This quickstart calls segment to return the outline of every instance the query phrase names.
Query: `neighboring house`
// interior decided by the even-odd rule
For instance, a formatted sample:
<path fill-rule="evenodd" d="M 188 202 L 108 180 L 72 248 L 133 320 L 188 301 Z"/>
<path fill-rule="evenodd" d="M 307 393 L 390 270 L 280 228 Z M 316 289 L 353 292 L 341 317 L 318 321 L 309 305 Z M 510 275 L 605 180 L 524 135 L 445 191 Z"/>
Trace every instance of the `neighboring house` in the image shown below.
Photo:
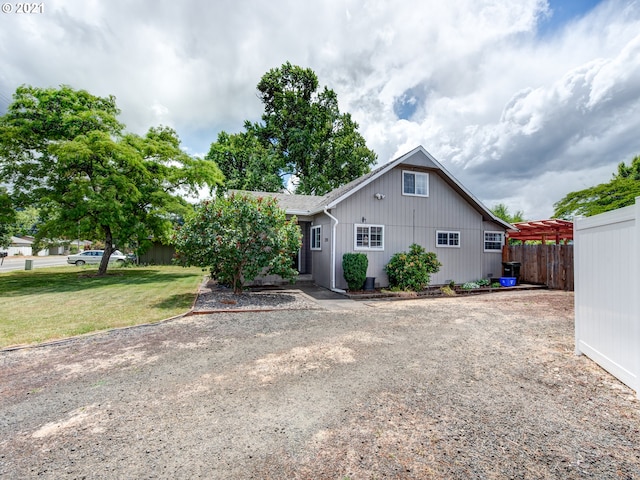
<path fill-rule="evenodd" d="M 383 269 L 394 253 L 407 251 L 414 242 L 435 253 L 442 264 L 439 272 L 431 276 L 431 284 L 442 284 L 452 280 L 457 283 L 502 275 L 501 253 L 506 230 L 513 227 L 494 215 L 421 146 L 410 152 L 323 196 L 294 195 L 262 192 L 243 192 L 257 196 L 274 197 L 288 215 L 296 215 L 303 234 L 303 243 L 297 259 L 298 270 L 302 274 L 310 274 L 317 285 L 332 289 L 347 289 L 342 270 L 342 255 L 348 252 L 361 252 L 368 255 L 368 277 L 376 277 L 375 286 L 388 287 L 388 279 Z"/>
<path fill-rule="evenodd" d="M 7 247 L 8 256 L 20 255 L 21 256 L 31 256 L 33 253 L 33 244 L 34 242 L 32 237 L 21 237 L 11 236 L 11 242 L 8 248 Z"/>

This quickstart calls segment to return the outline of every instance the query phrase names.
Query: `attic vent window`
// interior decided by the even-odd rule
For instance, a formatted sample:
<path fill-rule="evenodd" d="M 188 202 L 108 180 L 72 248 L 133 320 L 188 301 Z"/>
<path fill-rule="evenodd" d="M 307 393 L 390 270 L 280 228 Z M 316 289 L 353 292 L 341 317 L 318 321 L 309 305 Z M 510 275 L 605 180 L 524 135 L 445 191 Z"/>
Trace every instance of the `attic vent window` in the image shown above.
<path fill-rule="evenodd" d="M 428 174 L 426 173 L 407 171 L 402 171 L 402 187 L 404 195 L 428 197 Z"/>

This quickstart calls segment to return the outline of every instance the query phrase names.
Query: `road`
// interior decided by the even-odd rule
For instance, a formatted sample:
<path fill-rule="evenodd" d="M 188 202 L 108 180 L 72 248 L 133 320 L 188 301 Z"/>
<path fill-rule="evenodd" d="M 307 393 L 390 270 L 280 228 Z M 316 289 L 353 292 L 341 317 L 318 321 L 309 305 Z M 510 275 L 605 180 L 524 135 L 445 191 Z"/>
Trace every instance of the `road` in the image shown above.
<path fill-rule="evenodd" d="M 40 257 L 36 256 L 25 257 L 21 256 L 6 257 L 0 266 L 0 273 L 4 272 L 20 270 L 25 270 L 26 260 L 32 260 L 32 268 L 39 268 L 57 266 L 67 265 L 66 261 L 67 257 L 63 255 L 56 255 L 54 256 L 44 256 Z"/>

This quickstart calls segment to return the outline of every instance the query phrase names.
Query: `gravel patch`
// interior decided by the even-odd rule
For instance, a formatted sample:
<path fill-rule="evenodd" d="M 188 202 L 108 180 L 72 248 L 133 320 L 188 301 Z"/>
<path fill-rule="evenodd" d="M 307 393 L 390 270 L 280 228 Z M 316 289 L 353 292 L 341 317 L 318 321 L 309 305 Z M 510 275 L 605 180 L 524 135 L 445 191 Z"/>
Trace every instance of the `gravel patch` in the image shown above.
<path fill-rule="evenodd" d="M 206 285 L 202 286 L 192 312 L 200 314 L 210 312 L 244 310 L 248 311 L 273 310 L 306 310 L 319 308 L 316 302 L 298 289 L 266 288 L 259 288 L 248 290 L 238 295 L 234 294 L 232 289 L 219 285 L 215 282 L 209 281 Z"/>
<path fill-rule="evenodd" d="M 136 329 L 119 330 L 51 346 L 0 353 L 0 478 L 59 478 L 353 479 L 531 479 L 640 479 L 640 405 L 634 393 L 585 357 L 573 354 L 573 294 L 564 292 L 532 291 L 394 301 L 374 301 L 354 311 L 329 311 L 320 309 L 223 312 L 195 315 Z"/>

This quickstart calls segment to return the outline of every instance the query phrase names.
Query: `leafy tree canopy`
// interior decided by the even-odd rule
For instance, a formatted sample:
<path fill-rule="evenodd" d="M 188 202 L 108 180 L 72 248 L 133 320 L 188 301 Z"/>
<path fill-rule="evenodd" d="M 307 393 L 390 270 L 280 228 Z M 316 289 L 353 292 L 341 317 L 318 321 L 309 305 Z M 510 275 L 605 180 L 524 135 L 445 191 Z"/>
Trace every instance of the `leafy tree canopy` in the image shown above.
<path fill-rule="evenodd" d="M 611 181 L 568 194 L 554 205 L 555 210 L 554 215 L 559 218 L 570 219 L 574 216 L 578 215 L 591 216 L 635 204 L 635 197 L 640 196 L 640 156 L 636 156 L 628 166 L 623 162 L 618 165 L 618 171 L 613 176 Z"/>
<path fill-rule="evenodd" d="M 11 228 L 12 235 L 19 236 L 32 236 L 36 234 L 39 228 L 40 214 L 39 209 L 32 207 L 27 207 L 15 212 L 15 219 Z"/>
<path fill-rule="evenodd" d="M 231 195 L 227 197 L 219 197 L 212 201 L 204 202 L 176 233 L 174 239 L 179 259 L 186 265 L 193 265 L 209 269 L 213 278 L 226 285 L 232 286 L 236 294 L 241 293 L 245 281 L 252 281 L 259 273 L 276 274 L 286 279 L 293 279 L 297 273 L 292 264 L 292 257 L 300 248 L 301 234 L 295 217 L 287 221 L 285 212 L 278 207 L 275 200 L 243 195 Z"/>
<path fill-rule="evenodd" d="M 500 203 L 491 208 L 492 213 L 497 217 L 511 224 L 525 221 L 523 211 L 516 211 L 515 213 L 511 214 L 507 205 Z"/>
<path fill-rule="evenodd" d="M 13 209 L 11 199 L 5 187 L 0 187 L 0 247 L 8 247 L 11 242 L 11 225 L 15 219 L 15 213 Z"/>
<path fill-rule="evenodd" d="M 36 239 L 65 237 L 70 238 L 103 239 L 106 251 L 99 269 L 100 274 L 106 273 L 114 242 L 140 241 L 149 237 L 164 238 L 169 236 L 172 215 L 185 213 L 188 209 L 180 194 L 195 193 L 197 188 L 221 183 L 222 175 L 215 163 L 190 157 L 180 147 L 180 141 L 175 131 L 166 127 L 151 128 L 145 136 L 123 133 L 124 126 L 117 120 L 118 111 L 114 97 L 99 98 L 85 91 L 63 86 L 58 89 L 23 86 L 18 88 L 6 114 L 0 118 L 0 177 L 8 183 L 14 207 L 39 207 L 42 221 Z"/>
<path fill-rule="evenodd" d="M 364 139 L 357 131 L 358 126 L 349 114 L 340 114 L 336 92 L 325 87 L 320 91 L 316 74 L 311 70 L 292 65 L 288 62 L 281 67 L 271 70 L 264 75 L 257 86 L 258 95 L 265 107 L 261 123 L 245 122 L 245 132 L 233 135 L 222 132 L 213 144 L 206 158 L 217 162 L 227 179 L 226 188 L 239 188 L 251 190 L 280 191 L 285 188 L 285 178 L 295 179 L 295 193 L 322 195 L 368 172 L 377 159 L 375 153 L 367 148 Z"/>

